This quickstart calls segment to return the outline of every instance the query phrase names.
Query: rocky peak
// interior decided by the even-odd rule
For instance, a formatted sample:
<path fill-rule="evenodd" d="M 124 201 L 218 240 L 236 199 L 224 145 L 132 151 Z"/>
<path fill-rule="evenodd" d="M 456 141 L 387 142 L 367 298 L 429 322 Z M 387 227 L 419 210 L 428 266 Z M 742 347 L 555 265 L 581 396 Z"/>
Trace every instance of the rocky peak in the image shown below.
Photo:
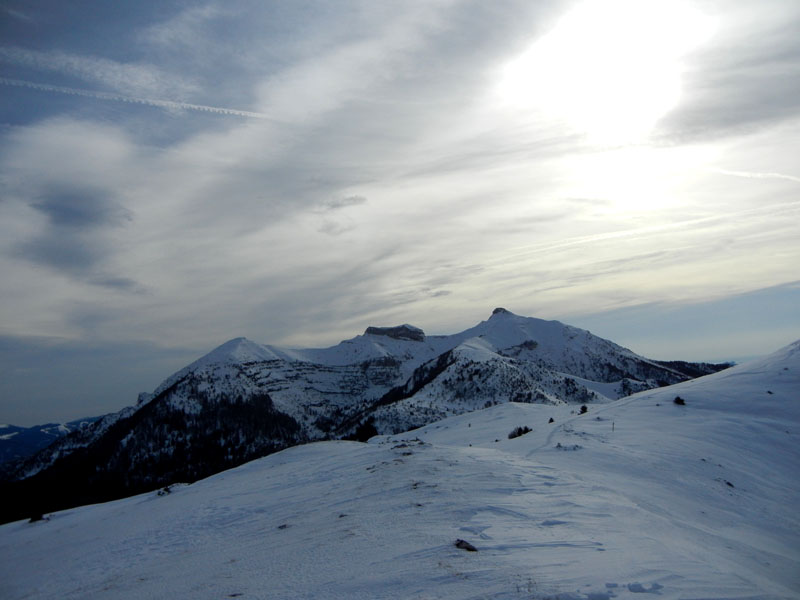
<path fill-rule="evenodd" d="M 376 335 L 385 336 L 400 340 L 421 341 L 425 341 L 425 335 L 422 329 L 406 324 L 392 327 L 376 327 L 370 326 L 365 331 L 365 335 Z"/>

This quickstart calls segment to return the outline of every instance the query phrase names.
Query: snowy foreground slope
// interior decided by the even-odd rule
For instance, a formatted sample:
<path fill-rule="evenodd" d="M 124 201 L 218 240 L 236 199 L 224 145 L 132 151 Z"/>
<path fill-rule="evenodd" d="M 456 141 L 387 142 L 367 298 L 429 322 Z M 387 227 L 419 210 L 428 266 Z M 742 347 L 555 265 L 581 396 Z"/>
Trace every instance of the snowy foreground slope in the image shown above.
<path fill-rule="evenodd" d="M 574 406 L 508 403 L 437 422 L 405 434 L 373 438 L 369 443 L 330 441 L 294 447 L 159 496 L 154 493 L 53 514 L 48 521 L 11 523 L 0 527 L 0 598 L 275 598 L 435 598 L 472 599 L 551 598 L 591 600 L 637 598 L 779 599 L 800 597 L 800 341 L 768 358 L 684 383 L 592 407 L 580 416 Z M 508 440 L 508 433 L 517 426 L 530 426 L 533 432 Z M 453 546 L 458 538 L 472 543 L 479 551 L 468 552 Z"/>

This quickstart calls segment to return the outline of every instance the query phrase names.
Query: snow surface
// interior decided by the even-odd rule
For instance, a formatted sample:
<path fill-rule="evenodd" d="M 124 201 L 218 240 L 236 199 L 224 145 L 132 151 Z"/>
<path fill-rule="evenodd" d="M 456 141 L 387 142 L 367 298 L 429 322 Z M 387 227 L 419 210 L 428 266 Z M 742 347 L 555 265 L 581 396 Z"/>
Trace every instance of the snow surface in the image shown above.
<path fill-rule="evenodd" d="M 309 599 L 313 598 L 516 599 L 602 600 L 658 597 L 665 599 L 780 599 L 800 597 L 800 450 L 800 345 L 799 341 L 768 358 L 674 386 L 645 392 L 578 413 L 575 406 L 508 403 L 441 421 L 405 434 L 372 438 L 369 443 L 322 442 L 291 448 L 188 486 L 174 486 L 167 495 L 150 494 L 54 513 L 47 521 L 11 523 L 0 527 L 0 598 L 42 598 L 199 598 Z M 523 424 L 534 431 L 510 440 L 507 433 Z M 460 538 L 479 549 L 469 553 L 454 546 Z M 686 400 L 683 407 L 672 402 L 677 395 Z"/>

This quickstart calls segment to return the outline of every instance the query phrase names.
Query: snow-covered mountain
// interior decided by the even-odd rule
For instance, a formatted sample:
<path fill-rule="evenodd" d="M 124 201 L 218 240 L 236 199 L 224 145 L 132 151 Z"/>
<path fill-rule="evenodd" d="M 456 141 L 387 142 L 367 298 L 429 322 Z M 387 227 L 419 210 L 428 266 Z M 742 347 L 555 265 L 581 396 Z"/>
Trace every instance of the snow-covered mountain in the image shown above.
<path fill-rule="evenodd" d="M 63 423 L 50 423 L 28 427 L 23 427 L 6 424 L 0 425 L 0 464 L 10 461 L 24 459 L 49 445 L 55 440 L 76 430 L 86 427 L 98 419 L 98 417 L 91 417 Z"/>
<path fill-rule="evenodd" d="M 517 316 L 500 307 L 485 321 L 465 331 L 449 336 L 428 336 L 414 326 L 368 327 L 364 334 L 325 349 L 287 349 L 258 344 L 244 338 L 233 339 L 166 379 L 152 394 L 140 394 L 139 403 L 65 438 L 18 465 L 2 491 L 20 501 L 5 513 L 6 519 L 22 516 L 34 507 L 44 511 L 88 501 L 106 500 L 181 481 L 193 481 L 269 453 L 304 442 L 335 438 L 366 438 L 373 434 L 403 431 L 451 416 L 510 401 L 551 404 L 602 404 L 637 391 L 671 384 L 729 366 L 652 361 L 586 331 L 557 322 Z"/>
<path fill-rule="evenodd" d="M 569 404 L 505 403 L 440 421 L 410 432 L 375 437 L 368 443 L 329 441 L 293 447 L 190 485 L 56 513 L 39 522 L 21 521 L 0 526 L 0 596 L 9 599 L 256 598 L 533 600 L 735 599 L 784 600 L 800 598 L 800 443 L 800 340 L 768 358 L 669 387 L 650 390 L 612 402 L 589 405 L 585 415 Z M 532 431 L 510 438 L 519 426 Z"/>

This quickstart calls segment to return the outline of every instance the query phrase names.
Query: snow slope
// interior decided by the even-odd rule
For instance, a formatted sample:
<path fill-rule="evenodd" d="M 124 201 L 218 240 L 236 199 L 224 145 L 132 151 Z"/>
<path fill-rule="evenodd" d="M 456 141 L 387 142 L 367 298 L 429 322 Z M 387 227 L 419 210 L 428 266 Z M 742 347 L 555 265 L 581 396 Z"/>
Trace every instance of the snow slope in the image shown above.
<path fill-rule="evenodd" d="M 0 528 L 0 597 L 9 599 L 258 598 L 283 599 L 344 598 L 609 600 L 656 597 L 777 600 L 800 597 L 800 451 L 800 345 L 799 341 L 767 359 L 666 388 L 644 392 L 579 414 L 574 406 L 508 403 L 444 420 L 405 434 L 375 437 L 368 443 L 330 441 L 291 448 L 159 496 L 154 493 L 56 513 L 47 521 L 10 523 Z M 508 433 L 521 424 L 533 428 L 530 433 L 508 440 Z M 472 543 L 479 551 L 470 553 L 454 546 L 458 538 Z"/>

